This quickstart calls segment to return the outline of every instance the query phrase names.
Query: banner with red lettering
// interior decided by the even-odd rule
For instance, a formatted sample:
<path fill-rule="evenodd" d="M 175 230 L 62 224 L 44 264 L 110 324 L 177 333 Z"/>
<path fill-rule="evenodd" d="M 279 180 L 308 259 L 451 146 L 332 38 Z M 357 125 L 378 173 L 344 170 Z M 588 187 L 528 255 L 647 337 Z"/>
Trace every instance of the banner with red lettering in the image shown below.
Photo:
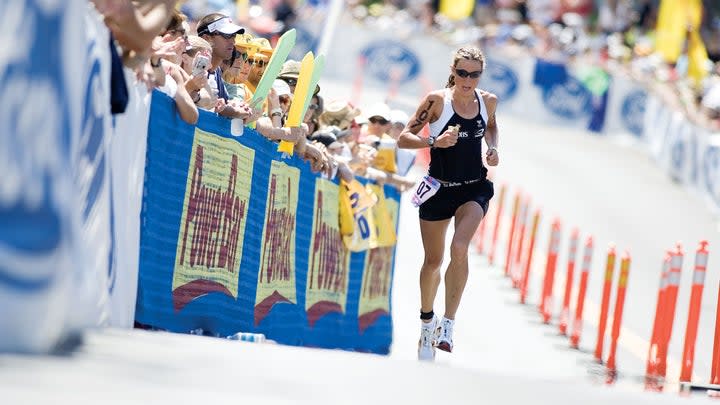
<path fill-rule="evenodd" d="M 173 100 L 155 91 L 152 101 L 148 136 L 140 247 L 140 269 L 135 320 L 140 324 L 166 330 L 186 333 L 201 328 L 204 334 L 223 337 L 239 332 L 259 332 L 280 343 L 388 353 L 392 339 L 390 292 L 394 262 L 394 245 L 355 253 L 347 249 L 339 233 L 339 181 L 320 178 L 300 157 L 282 158 L 276 145 L 248 127 L 240 138 L 230 135 L 229 121 L 202 110 L 197 127 L 186 124 L 176 115 Z M 389 212 L 373 213 L 394 229 L 379 230 L 390 243 L 397 225 L 400 195 L 396 189 L 385 185 L 382 208 Z M 364 179 L 358 179 L 358 187 L 369 187 L 381 195 L 381 189 Z"/>

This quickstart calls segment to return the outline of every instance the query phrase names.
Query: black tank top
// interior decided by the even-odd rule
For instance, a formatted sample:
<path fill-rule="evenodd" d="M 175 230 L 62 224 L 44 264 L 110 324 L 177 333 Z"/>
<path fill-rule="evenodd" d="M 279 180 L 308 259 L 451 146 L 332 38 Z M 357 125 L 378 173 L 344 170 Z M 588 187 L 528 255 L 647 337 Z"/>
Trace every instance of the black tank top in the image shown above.
<path fill-rule="evenodd" d="M 487 170 L 484 166 L 482 159 L 482 143 L 486 128 L 486 123 L 482 116 L 482 109 L 479 104 L 477 116 L 471 119 L 467 119 L 460 116 L 455 112 L 439 134 L 444 133 L 449 126 L 460 125 L 458 140 L 454 146 L 447 148 L 432 148 L 430 154 L 429 175 L 440 180 L 457 182 L 480 179 L 485 179 L 487 175 Z"/>

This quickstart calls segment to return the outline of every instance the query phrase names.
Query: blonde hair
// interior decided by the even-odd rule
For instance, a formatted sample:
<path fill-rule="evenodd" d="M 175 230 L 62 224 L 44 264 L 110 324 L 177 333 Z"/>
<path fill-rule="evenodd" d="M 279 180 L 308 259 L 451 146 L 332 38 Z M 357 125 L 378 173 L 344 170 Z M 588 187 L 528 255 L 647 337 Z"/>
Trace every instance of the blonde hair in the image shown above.
<path fill-rule="evenodd" d="M 188 45 L 186 51 L 191 51 L 195 53 L 201 50 L 204 50 L 211 53 L 212 51 L 212 47 L 210 43 L 204 39 L 198 36 L 194 35 L 188 35 L 187 40 Z"/>
<path fill-rule="evenodd" d="M 462 47 L 457 50 L 454 55 L 453 60 L 453 67 L 457 66 L 458 62 L 462 59 L 474 61 L 477 61 L 481 63 L 481 71 L 485 70 L 485 60 L 484 56 L 482 52 L 479 48 L 475 47 Z M 446 89 L 455 86 L 454 75 L 452 72 L 449 76 L 446 86 Z"/>

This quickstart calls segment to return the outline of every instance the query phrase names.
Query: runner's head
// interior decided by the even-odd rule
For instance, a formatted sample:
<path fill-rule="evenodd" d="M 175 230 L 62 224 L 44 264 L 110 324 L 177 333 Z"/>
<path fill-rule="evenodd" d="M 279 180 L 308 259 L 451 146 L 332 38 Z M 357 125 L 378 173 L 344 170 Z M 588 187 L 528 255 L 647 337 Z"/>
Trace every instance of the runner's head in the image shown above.
<path fill-rule="evenodd" d="M 485 59 L 481 49 L 474 47 L 464 47 L 459 49 L 454 53 L 453 62 L 451 66 L 451 72 L 446 85 L 447 88 L 453 87 L 456 83 L 457 79 L 474 81 L 478 80 L 485 67 Z"/>

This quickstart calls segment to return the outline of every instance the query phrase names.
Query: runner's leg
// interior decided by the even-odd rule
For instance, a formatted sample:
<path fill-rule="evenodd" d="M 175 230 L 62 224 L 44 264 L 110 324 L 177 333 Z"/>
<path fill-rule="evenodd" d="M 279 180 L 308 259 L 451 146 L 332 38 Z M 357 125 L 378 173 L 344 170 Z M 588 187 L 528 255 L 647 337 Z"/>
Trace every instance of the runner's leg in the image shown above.
<path fill-rule="evenodd" d="M 450 261 L 445 276 L 445 318 L 454 320 L 468 276 L 468 252 L 471 239 L 484 215 L 482 207 L 476 201 L 471 201 L 464 204 L 458 208 L 455 214 L 455 230 L 450 247 Z"/>
<path fill-rule="evenodd" d="M 428 312 L 433 310 L 433 305 L 441 279 L 440 270 L 442 263 L 444 253 L 445 237 L 450 220 L 428 221 L 420 219 L 420 227 L 425 255 L 420 274 L 421 306 L 421 312 Z"/>

